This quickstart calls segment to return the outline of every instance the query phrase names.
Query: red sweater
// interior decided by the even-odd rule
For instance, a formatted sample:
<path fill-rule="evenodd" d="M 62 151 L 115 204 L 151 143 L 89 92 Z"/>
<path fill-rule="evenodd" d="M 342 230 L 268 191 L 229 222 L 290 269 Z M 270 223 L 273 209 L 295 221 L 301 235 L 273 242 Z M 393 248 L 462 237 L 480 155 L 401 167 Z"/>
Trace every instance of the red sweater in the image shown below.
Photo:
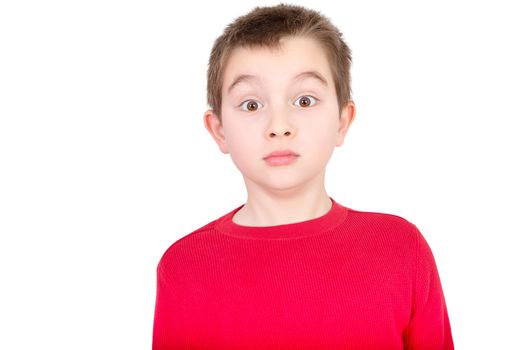
<path fill-rule="evenodd" d="M 389 349 L 454 349 L 445 300 L 436 264 L 430 247 L 416 226 L 405 219 L 395 215 L 354 210 L 340 205 L 331 198 L 332 204 L 330 211 L 318 218 L 295 223 L 264 227 L 241 226 L 232 221 L 232 217 L 242 206 L 183 237 L 170 246 L 160 259 L 157 270 L 157 290 L 153 328 L 153 349 Z"/>

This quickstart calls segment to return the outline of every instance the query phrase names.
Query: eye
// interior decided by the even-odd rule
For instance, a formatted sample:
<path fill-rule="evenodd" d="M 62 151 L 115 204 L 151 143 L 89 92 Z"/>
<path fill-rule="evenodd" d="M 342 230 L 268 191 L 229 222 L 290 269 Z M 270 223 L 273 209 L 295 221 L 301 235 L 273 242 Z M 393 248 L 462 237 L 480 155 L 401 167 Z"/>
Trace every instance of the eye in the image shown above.
<path fill-rule="evenodd" d="M 308 107 L 312 105 L 311 99 L 312 101 L 312 99 L 316 101 L 313 105 L 316 105 L 318 100 L 314 97 L 309 95 L 304 95 L 306 96 L 302 96 L 298 99 L 295 101 L 300 101 L 299 103 L 301 107 Z"/>
<path fill-rule="evenodd" d="M 240 106 L 242 110 L 246 110 L 246 109 L 242 108 L 242 107 L 246 102 L 247 104 L 247 108 L 248 108 L 247 111 L 252 112 L 250 111 L 255 111 L 259 108 L 257 106 L 258 102 L 252 99 L 248 99 L 250 100 L 243 101 L 240 105 Z"/>

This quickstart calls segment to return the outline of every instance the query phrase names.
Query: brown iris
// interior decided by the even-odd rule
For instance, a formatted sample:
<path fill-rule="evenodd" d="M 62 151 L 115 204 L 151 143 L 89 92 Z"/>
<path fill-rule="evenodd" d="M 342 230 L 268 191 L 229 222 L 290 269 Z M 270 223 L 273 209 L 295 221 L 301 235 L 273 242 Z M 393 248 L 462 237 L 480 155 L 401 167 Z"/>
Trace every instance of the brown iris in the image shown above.
<path fill-rule="evenodd" d="M 304 98 L 304 97 L 300 99 L 300 105 L 303 106 L 309 106 L 310 104 L 310 100 L 308 98 Z"/>
<path fill-rule="evenodd" d="M 253 111 L 257 109 L 257 103 L 254 101 L 249 101 L 247 105 L 247 107 L 249 111 Z"/>

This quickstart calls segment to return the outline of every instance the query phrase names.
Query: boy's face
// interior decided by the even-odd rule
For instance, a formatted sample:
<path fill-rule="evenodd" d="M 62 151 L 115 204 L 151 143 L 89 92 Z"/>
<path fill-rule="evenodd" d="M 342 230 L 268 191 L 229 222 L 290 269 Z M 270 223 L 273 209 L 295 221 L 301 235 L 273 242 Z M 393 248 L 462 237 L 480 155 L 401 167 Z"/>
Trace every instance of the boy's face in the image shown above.
<path fill-rule="evenodd" d="M 225 67 L 222 91 L 222 127 L 219 123 L 217 116 L 210 110 L 206 111 L 204 118 L 205 126 L 214 138 L 223 153 L 229 153 L 236 166 L 242 173 L 249 190 L 251 186 L 262 186 L 276 190 L 296 189 L 302 184 L 316 185 L 324 181 L 325 168 L 336 146 L 342 145 L 347 131 L 355 115 L 355 107 L 352 101 L 348 103 L 339 114 L 335 87 L 328 61 L 320 45 L 311 38 L 286 38 L 282 40 L 282 51 L 273 51 L 267 48 L 235 48 Z M 270 153 L 278 150 L 291 150 L 299 155 L 292 164 L 276 166 L 269 165 L 264 158 Z M 313 72 L 319 76 L 321 81 L 310 74 L 298 76 L 304 72 Z M 240 75 L 250 75 L 255 76 L 237 81 Z"/>

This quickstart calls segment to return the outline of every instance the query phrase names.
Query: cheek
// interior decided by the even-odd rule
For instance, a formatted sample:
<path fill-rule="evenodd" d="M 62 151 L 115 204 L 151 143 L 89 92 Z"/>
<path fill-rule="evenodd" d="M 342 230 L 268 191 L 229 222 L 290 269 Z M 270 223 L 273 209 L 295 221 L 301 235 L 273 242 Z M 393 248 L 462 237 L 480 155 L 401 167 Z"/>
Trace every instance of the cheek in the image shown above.
<path fill-rule="evenodd" d="M 336 126 L 331 123 L 327 123 L 324 121 L 320 121 L 320 122 L 308 125 L 309 126 L 299 131 L 303 134 L 301 138 L 303 142 L 307 142 L 313 147 L 324 147 L 329 144 L 334 142 L 332 140 L 335 136 Z"/>
<path fill-rule="evenodd" d="M 330 158 L 337 140 L 336 126 L 324 124 L 316 125 L 303 131 L 303 137 L 300 137 L 302 149 L 310 155 L 315 162 L 325 162 L 327 158 Z"/>
<path fill-rule="evenodd" d="M 260 144 L 259 146 L 253 136 L 246 132 L 246 130 L 242 128 L 238 128 L 236 129 L 230 129 L 227 141 L 229 148 L 231 156 L 235 158 L 239 162 L 246 163 L 258 158 L 264 150 Z"/>
<path fill-rule="evenodd" d="M 243 126 L 235 119 L 236 117 L 232 115 L 223 116 L 224 134 L 226 141 L 230 147 L 237 148 L 239 144 L 243 144 L 244 140 Z"/>

